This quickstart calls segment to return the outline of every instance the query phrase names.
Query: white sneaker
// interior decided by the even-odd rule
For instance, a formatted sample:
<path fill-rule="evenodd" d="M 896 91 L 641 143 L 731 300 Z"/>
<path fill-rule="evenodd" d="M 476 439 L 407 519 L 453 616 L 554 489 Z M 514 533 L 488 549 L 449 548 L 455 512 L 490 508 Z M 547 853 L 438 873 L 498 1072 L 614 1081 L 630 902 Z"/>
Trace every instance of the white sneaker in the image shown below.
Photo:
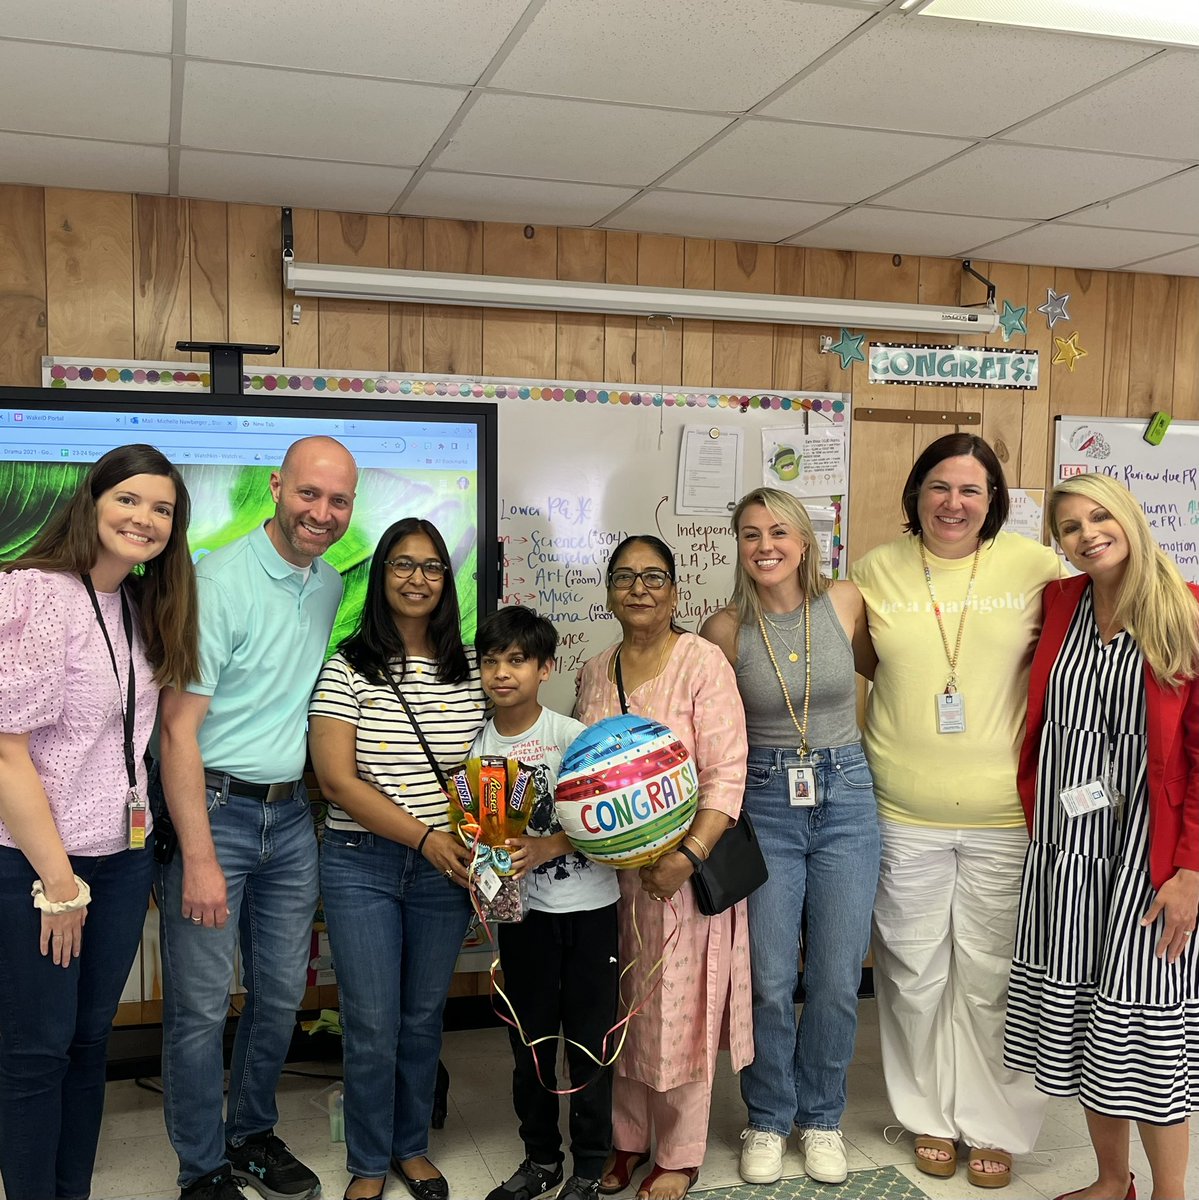
<path fill-rule="evenodd" d="M 781 1179 L 783 1171 L 782 1166 L 786 1139 L 777 1133 L 748 1128 L 740 1135 L 744 1144 L 740 1158 L 739 1171 L 743 1180 L 748 1183 L 772 1183 Z"/>
<path fill-rule="evenodd" d="M 801 1143 L 805 1156 L 805 1172 L 811 1178 L 820 1182 L 838 1184 L 845 1181 L 848 1174 L 847 1161 L 843 1143 L 843 1137 L 840 1131 L 815 1128 L 801 1130 Z"/>

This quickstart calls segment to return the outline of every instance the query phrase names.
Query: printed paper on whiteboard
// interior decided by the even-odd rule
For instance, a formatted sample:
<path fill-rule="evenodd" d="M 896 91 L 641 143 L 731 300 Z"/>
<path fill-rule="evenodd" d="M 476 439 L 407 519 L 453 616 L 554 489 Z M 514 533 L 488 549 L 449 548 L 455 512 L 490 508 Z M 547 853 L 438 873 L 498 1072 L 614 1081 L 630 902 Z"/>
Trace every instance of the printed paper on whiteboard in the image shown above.
<path fill-rule="evenodd" d="M 787 428 L 773 428 L 762 431 L 763 479 L 765 484 L 798 496 L 825 496 L 844 493 L 847 489 L 847 446 L 845 428 L 841 426 L 812 430 L 805 434 L 803 425 Z"/>
<path fill-rule="evenodd" d="M 676 515 L 694 515 L 717 514 L 728 518 L 742 492 L 741 430 L 703 426 L 684 429 L 680 448 L 675 508 Z"/>
<path fill-rule="evenodd" d="M 1003 528 L 1007 531 L 1019 534 L 1038 542 L 1042 542 L 1045 493 L 1044 489 L 1009 488 L 1010 503 L 1009 514 Z"/>
<path fill-rule="evenodd" d="M 822 572 L 830 577 L 834 577 L 833 562 L 833 544 L 837 521 L 837 511 L 832 505 L 805 504 L 804 507 L 812 523 L 819 552 Z"/>

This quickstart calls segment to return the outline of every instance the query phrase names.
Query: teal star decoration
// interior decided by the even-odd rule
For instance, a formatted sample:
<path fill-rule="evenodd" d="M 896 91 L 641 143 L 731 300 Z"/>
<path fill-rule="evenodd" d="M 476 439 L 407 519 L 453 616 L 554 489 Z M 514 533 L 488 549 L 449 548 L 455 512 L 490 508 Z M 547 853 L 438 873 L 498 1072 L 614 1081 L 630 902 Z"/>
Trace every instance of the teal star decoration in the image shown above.
<path fill-rule="evenodd" d="M 854 361 L 865 361 L 865 356 L 862 348 L 866 334 L 856 335 L 852 334 L 842 326 L 840 333 L 840 339 L 831 345 L 830 349 L 840 357 L 842 369 L 849 369 Z"/>
<path fill-rule="evenodd" d="M 999 322 L 1002 328 L 1004 342 L 1009 341 L 1014 334 L 1028 332 L 1026 322 L 1027 306 L 1014 307 L 1005 299 L 1003 303 L 1003 311 L 999 318 Z"/>
<path fill-rule="evenodd" d="M 1047 288 L 1047 300 L 1044 305 L 1038 306 L 1037 311 L 1043 313 L 1046 317 L 1050 331 L 1059 319 L 1066 322 L 1070 320 L 1067 308 L 1071 293 L 1059 294 L 1051 288 Z"/>

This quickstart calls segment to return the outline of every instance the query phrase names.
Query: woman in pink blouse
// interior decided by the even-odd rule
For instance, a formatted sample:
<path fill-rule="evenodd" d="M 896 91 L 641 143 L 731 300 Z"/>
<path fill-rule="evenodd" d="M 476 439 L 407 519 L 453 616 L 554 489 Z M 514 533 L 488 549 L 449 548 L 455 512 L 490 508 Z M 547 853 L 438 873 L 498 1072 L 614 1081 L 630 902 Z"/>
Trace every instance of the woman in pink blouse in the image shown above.
<path fill-rule="evenodd" d="M 681 1200 L 696 1180 L 706 1149 L 712 1082 L 723 1028 L 735 1071 L 753 1058 L 748 925 L 744 901 L 713 918 L 699 913 L 689 881 L 694 868 L 688 855 L 674 850 L 639 871 L 620 871 L 619 923 L 622 969 L 636 959 L 623 984 L 623 995 L 643 1002 L 616 1065 L 613 1096 L 613 1151 L 599 1190 L 608 1195 L 626 1188 L 635 1169 L 648 1160 L 651 1138 L 656 1140 L 655 1164 L 637 1194 L 640 1200 Z M 658 721 L 670 728 L 693 755 L 700 778 L 699 809 L 685 843 L 691 854 L 704 859 L 740 811 L 745 779 L 747 748 L 744 713 L 733 671 L 717 646 L 678 628 L 673 619 L 678 600 L 673 553 L 659 538 L 644 535 L 628 538 L 615 549 L 607 567 L 608 605 L 622 628 L 622 640 L 585 663 L 580 676 L 576 716 L 588 725 L 622 711 L 618 672 L 629 711 Z M 667 953 L 661 983 L 653 969 L 668 936 L 677 926 L 679 939 Z"/>
<path fill-rule="evenodd" d="M 112 1020 L 140 940 L 150 889 L 151 869 L 144 752 L 153 725 L 160 685 L 184 688 L 198 673 L 194 579 L 187 544 L 188 494 L 176 469 L 153 446 L 133 445 L 111 450 L 95 463 L 69 501 L 49 522 L 30 549 L 0 572 L 0 1013 L 0 1171 L 8 1200 L 84 1200 L 89 1194 L 104 1102 L 106 1047 Z"/>

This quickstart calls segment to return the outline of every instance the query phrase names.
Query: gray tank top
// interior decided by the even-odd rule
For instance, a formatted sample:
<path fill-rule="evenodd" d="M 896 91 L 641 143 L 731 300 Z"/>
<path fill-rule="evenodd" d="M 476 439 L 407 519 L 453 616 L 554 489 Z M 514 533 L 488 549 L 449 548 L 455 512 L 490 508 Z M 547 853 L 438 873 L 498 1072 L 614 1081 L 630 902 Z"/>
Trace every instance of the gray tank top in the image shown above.
<path fill-rule="evenodd" d="M 810 749 L 848 745 L 860 739 L 856 716 L 856 682 L 852 648 L 826 592 L 811 604 L 811 629 L 812 679 L 807 738 Z M 736 677 L 745 710 L 750 747 L 797 747 L 800 735 L 789 714 L 777 674 L 772 665 L 756 622 L 740 627 L 737 645 Z M 788 614 L 763 614 L 774 655 L 789 691 L 796 718 L 802 723 L 805 680 L 803 606 Z M 792 648 L 799 658 L 794 664 L 788 659 Z"/>

